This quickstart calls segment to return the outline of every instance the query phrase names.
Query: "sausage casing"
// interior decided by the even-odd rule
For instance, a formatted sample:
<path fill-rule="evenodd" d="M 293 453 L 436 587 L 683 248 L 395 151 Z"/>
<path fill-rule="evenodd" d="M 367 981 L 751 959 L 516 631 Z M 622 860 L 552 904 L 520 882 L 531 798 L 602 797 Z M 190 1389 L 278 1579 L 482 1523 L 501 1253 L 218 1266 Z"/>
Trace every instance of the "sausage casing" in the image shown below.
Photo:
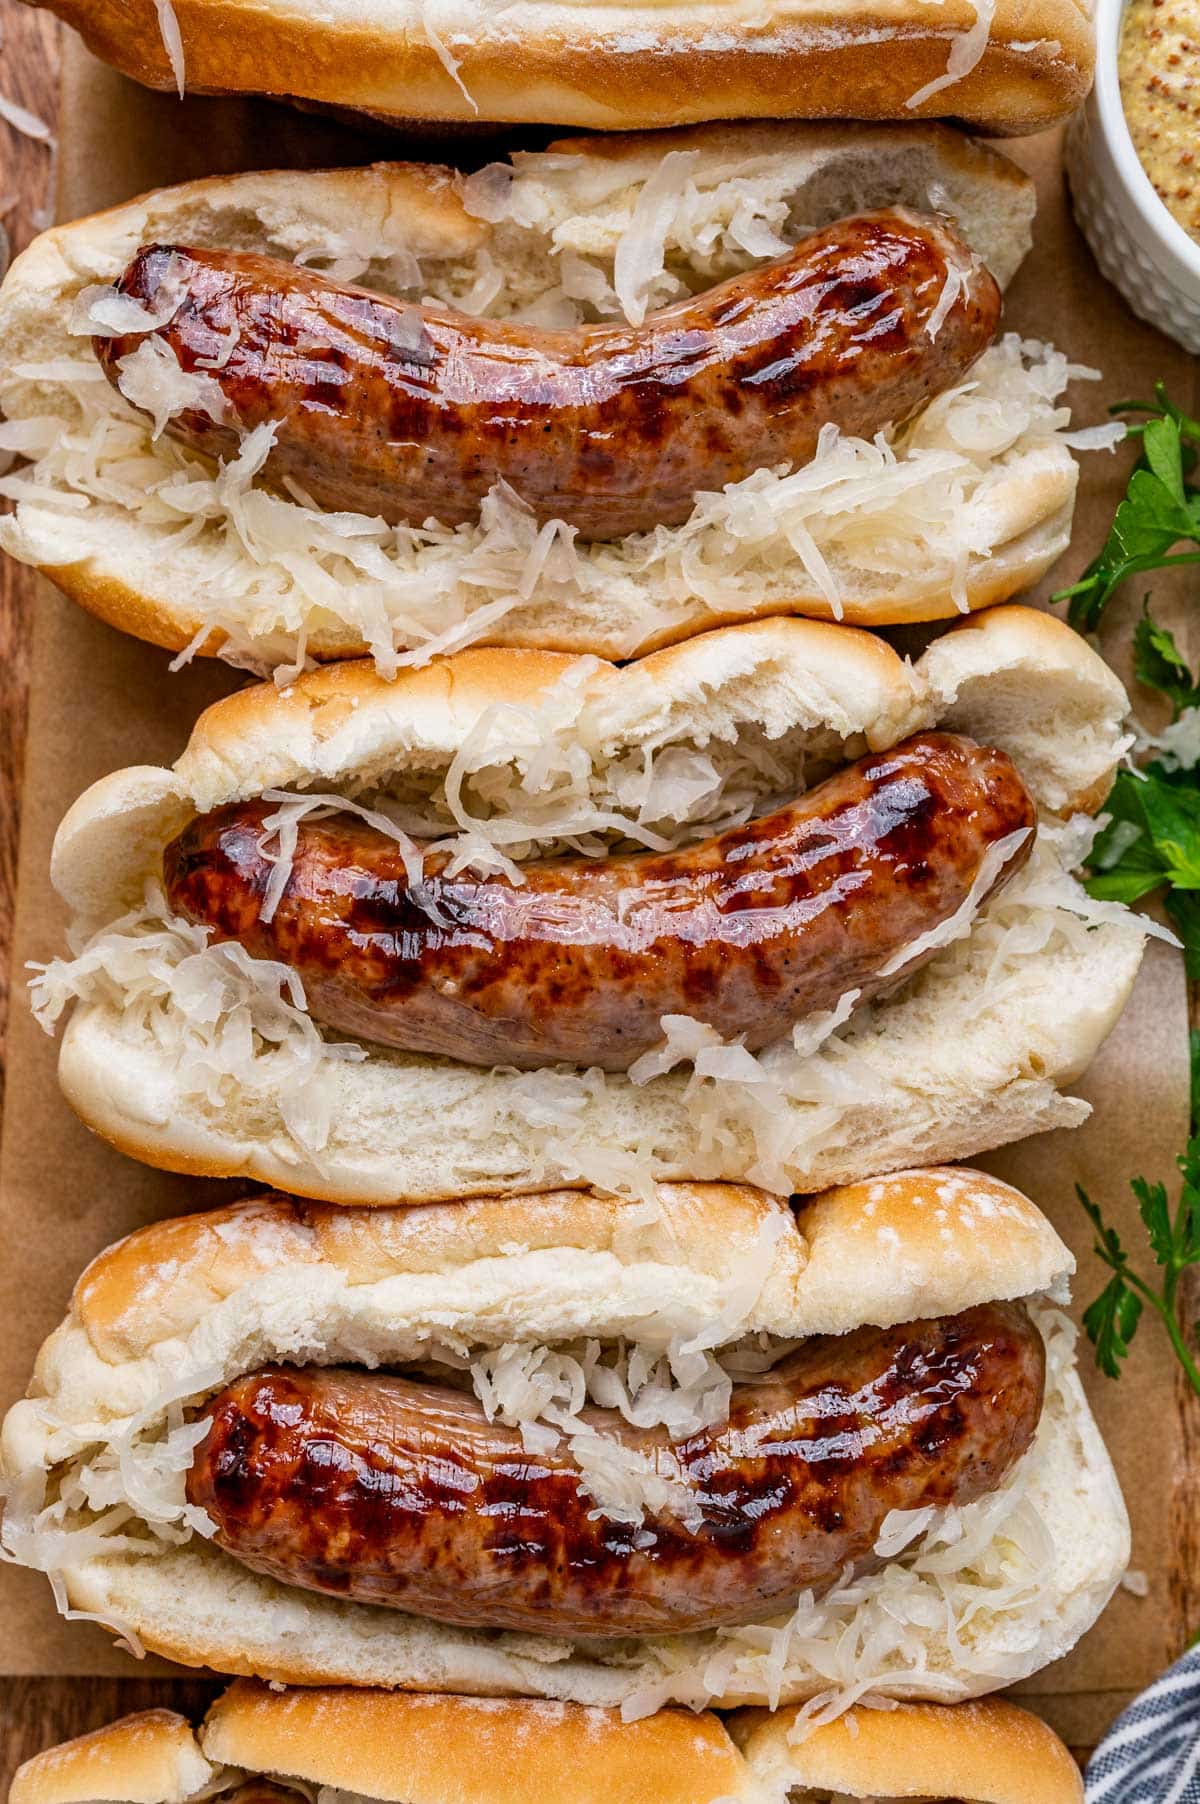
<path fill-rule="evenodd" d="M 195 407 L 174 416 L 169 434 L 211 456 L 229 456 L 241 433 L 273 420 L 279 429 L 263 473 L 278 486 L 291 477 L 318 505 L 420 524 L 431 516 L 450 526 L 475 518 L 484 495 L 502 479 L 544 520 L 564 519 L 588 539 L 613 537 L 686 520 L 699 491 L 719 489 L 761 468 L 807 461 L 826 422 L 867 438 L 889 423 L 901 423 L 962 377 L 995 336 L 1001 303 L 995 282 L 943 221 L 893 209 L 843 220 L 805 239 L 790 254 L 630 325 L 591 325 L 561 332 L 475 318 L 446 306 L 412 304 L 335 283 L 294 264 L 245 253 L 151 244 L 140 249 L 119 280 L 118 289 L 157 312 L 181 295 L 174 317 L 155 330 L 186 371 L 208 371 L 224 395 L 227 417 L 219 423 Z M 145 333 L 92 340 L 109 379 Z M 942 318 L 936 316 L 947 281 L 955 298 Z"/>
<path fill-rule="evenodd" d="M 785 808 L 676 853 L 530 861 L 520 885 L 504 876 L 440 875 L 444 859 L 428 858 L 420 885 L 410 885 L 397 843 L 353 815 L 301 820 L 287 885 L 269 922 L 260 915 L 273 866 L 263 822 L 273 809 L 262 801 L 238 804 L 195 819 L 164 852 L 164 880 L 171 909 L 258 956 L 282 961 L 299 971 L 313 1018 L 380 1044 L 486 1065 L 537 1066 L 560 1061 L 621 1071 L 661 1040 L 663 1015 L 688 1014 L 757 1049 L 856 990 L 864 1002 L 924 962 L 900 956 L 921 935 L 953 916 L 969 896 L 989 847 L 1017 831 L 1027 836 L 996 877 L 1005 882 L 1027 855 L 1036 818 L 1034 805 L 1008 756 L 956 736 L 928 732 L 850 765 Z"/>
<path fill-rule="evenodd" d="M 239 1380 L 212 1401 L 187 1480 L 188 1498 L 213 1519 L 217 1544 L 246 1564 L 286 1583 L 461 1625 L 601 1637 L 709 1627 L 774 1614 L 803 1589 L 831 1581 L 847 1562 L 869 1559 L 888 1511 L 965 1503 L 997 1488 L 1036 1432 L 1044 1389 L 1044 1345 L 1023 1304 L 996 1303 L 949 1317 L 810 1340 L 764 1377 L 734 1388 L 728 1420 L 671 1445 L 664 1431 L 634 1430 L 595 1410 L 588 1419 L 683 1485 L 699 1510 L 698 1524 L 665 1513 L 627 1524 L 598 1514 L 565 1441 L 551 1456 L 525 1453 L 518 1430 L 489 1423 L 472 1394 L 362 1370 L 270 1368 Z"/>

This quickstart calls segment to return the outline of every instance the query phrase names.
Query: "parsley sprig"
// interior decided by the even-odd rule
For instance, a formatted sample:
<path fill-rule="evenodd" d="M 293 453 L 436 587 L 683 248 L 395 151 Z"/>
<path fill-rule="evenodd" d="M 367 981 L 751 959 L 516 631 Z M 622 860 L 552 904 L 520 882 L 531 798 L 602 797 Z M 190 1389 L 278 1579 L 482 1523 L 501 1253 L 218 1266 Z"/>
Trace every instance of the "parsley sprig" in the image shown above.
<path fill-rule="evenodd" d="M 1171 749 L 1138 769 L 1121 769 L 1105 804 L 1106 823 L 1091 848 L 1087 888 L 1094 897 L 1131 904 L 1158 892 L 1184 948 L 1188 978 L 1200 979 L 1200 716 L 1180 734 L 1168 735 Z M 1102 1372 L 1117 1379 L 1147 1308 L 1158 1315 L 1192 1387 L 1200 1396 L 1200 1322 L 1186 1322 L 1186 1273 L 1200 1262 L 1200 1031 L 1190 1038 L 1192 1086 L 1190 1139 L 1177 1162 L 1183 1181 L 1173 1210 L 1164 1184 L 1138 1177 L 1130 1182 L 1158 1274 L 1157 1285 L 1136 1268 L 1120 1236 L 1080 1185 L 1076 1192 L 1095 1230 L 1094 1250 L 1112 1276 L 1082 1318 Z M 1160 382 L 1153 402 L 1120 402 L 1112 412 L 1149 416 L 1129 426 L 1129 435 L 1140 441 L 1139 456 L 1103 547 L 1079 581 L 1053 598 L 1068 601 L 1070 623 L 1083 632 L 1095 631 L 1112 596 L 1130 576 L 1153 569 L 1200 562 L 1200 488 L 1192 480 L 1200 454 L 1200 423 L 1173 405 Z M 1138 681 L 1166 698 L 1175 725 L 1200 708 L 1200 673 L 1191 670 L 1172 633 L 1152 617 L 1148 596 L 1134 634 L 1134 667 Z"/>
<path fill-rule="evenodd" d="M 1055 594 L 1054 601 L 1069 600 L 1069 622 L 1081 632 L 1094 632 L 1112 596 L 1129 577 L 1148 570 L 1200 562 L 1200 489 L 1190 482 L 1200 448 L 1200 422 L 1173 405 L 1160 382 L 1153 401 L 1130 400 L 1114 404 L 1109 411 L 1118 415 L 1146 414 L 1148 419 L 1126 421 L 1129 437 L 1140 440 L 1140 454 L 1102 549 L 1076 584 Z M 1178 552 L 1175 547 L 1190 544 L 1198 549 Z"/>
<path fill-rule="evenodd" d="M 1094 1252 L 1113 1273 L 1102 1292 L 1083 1314 L 1084 1327 L 1095 1349 L 1097 1365 L 1109 1378 L 1118 1378 L 1147 1305 L 1160 1317 L 1191 1385 L 1200 1396 L 1200 1364 L 1192 1348 L 1200 1343 L 1200 1322 L 1187 1323 L 1184 1318 L 1183 1274 L 1200 1262 L 1200 1032 L 1190 1035 L 1192 1079 L 1192 1132 L 1185 1152 L 1177 1161 L 1183 1180 L 1178 1200 L 1172 1212 L 1164 1185 L 1137 1178 L 1130 1182 L 1162 1282 L 1157 1288 L 1136 1271 L 1117 1231 L 1106 1224 L 1100 1206 L 1093 1202 L 1082 1186 L 1076 1186 L 1078 1197 L 1095 1229 Z"/>

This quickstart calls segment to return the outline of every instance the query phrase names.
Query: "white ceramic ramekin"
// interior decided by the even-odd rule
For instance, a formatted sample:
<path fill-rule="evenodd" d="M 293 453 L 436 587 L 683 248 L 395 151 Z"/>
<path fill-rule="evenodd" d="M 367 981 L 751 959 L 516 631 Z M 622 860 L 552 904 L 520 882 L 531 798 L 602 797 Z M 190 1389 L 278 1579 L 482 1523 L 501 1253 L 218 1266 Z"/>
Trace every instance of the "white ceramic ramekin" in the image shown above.
<path fill-rule="evenodd" d="M 1097 62 L 1095 87 L 1084 108 L 1074 118 L 1067 134 L 1066 165 L 1076 216 L 1105 277 L 1117 287 L 1134 311 L 1191 351 L 1200 352 L 1200 249 L 1159 198 L 1133 147 L 1122 106 L 1118 78 L 1119 37 L 1125 0 L 1098 0 L 1096 12 Z"/>

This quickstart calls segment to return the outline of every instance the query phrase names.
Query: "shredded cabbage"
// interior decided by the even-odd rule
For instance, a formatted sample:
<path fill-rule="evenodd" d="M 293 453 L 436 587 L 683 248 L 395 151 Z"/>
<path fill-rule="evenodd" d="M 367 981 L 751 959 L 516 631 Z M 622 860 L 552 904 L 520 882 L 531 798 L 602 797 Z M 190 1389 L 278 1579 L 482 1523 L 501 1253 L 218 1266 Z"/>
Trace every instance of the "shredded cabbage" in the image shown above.
<path fill-rule="evenodd" d="M 209 931 L 169 915 L 160 885 L 149 880 L 142 906 L 116 921 L 72 941 L 72 958 L 31 964 L 30 1002 L 38 1022 L 50 1033 L 71 1000 L 113 1001 L 140 1032 L 157 1041 L 177 1064 L 187 1093 L 219 1108 L 233 1096 L 274 1095 L 281 1099 L 288 1132 L 311 1156 L 318 1157 L 328 1140 L 330 1099 L 322 1078 L 331 1060 L 362 1061 L 368 1054 L 360 1044 L 325 1041 L 306 1009 L 302 982 L 292 967 L 252 957 L 238 943 L 209 944 Z"/>
<path fill-rule="evenodd" d="M 20 134 L 53 148 L 55 140 L 48 124 L 33 112 L 0 93 L 0 118 Z"/>
<path fill-rule="evenodd" d="M 179 22 L 171 0 L 154 0 L 156 14 L 162 40 L 175 81 L 179 97 L 184 98 L 186 79 L 184 52 Z"/>
<path fill-rule="evenodd" d="M 428 0 L 418 0 L 418 7 L 422 29 L 430 46 L 474 113 L 479 114 L 478 105 L 461 78 L 459 62 L 432 24 Z"/>
<path fill-rule="evenodd" d="M 184 296 L 185 284 L 181 266 L 176 258 L 168 261 L 159 285 L 159 303 L 153 309 L 109 284 L 90 284 L 78 292 L 73 303 L 68 328 L 70 336 L 121 336 L 154 331 L 173 319 Z"/>
<path fill-rule="evenodd" d="M 1014 1468 L 1000 1489 L 968 1505 L 936 1512 L 875 1574 L 847 1573 L 825 1594 L 804 1593 L 791 1615 L 702 1637 L 686 1636 L 650 1644 L 662 1678 L 646 1682 L 623 1707 L 623 1716 L 634 1719 L 681 1698 L 698 1708 L 722 1694 L 761 1691 L 774 1708 L 793 1674 L 813 1673 L 826 1684 L 798 1709 L 794 1740 L 858 1703 L 879 1704 L 881 1687 L 908 1686 L 930 1697 L 960 1697 L 965 1674 L 983 1689 L 1001 1685 L 1022 1671 L 1020 1646 L 982 1656 L 972 1631 L 998 1621 L 1027 1622 L 1055 1557 L 1052 1539 L 1029 1494 L 1038 1451 L 1062 1405 L 1062 1387 L 1073 1365 L 1075 1328 L 1063 1314 L 1043 1307 L 1035 1311 L 1047 1345 L 1046 1405 L 1034 1447 Z M 930 1635 L 946 1647 L 955 1665 L 943 1669 L 931 1656 Z M 897 1542 L 890 1519 L 884 1526 L 884 1546 Z"/>
<path fill-rule="evenodd" d="M 640 1524 L 646 1512 L 676 1515 L 688 1528 L 697 1529 L 703 1517 L 697 1500 L 680 1477 L 677 1463 L 666 1449 L 654 1461 L 605 1432 L 580 1414 L 588 1403 L 614 1412 L 635 1429 L 665 1428 L 676 1441 L 727 1418 L 733 1379 L 724 1358 L 757 1300 L 770 1273 L 776 1244 L 786 1228 L 782 1215 L 774 1214 L 763 1219 L 756 1245 L 726 1309 L 701 1335 L 673 1339 L 665 1351 L 635 1345 L 606 1349 L 593 1339 L 580 1347 L 558 1349 L 512 1342 L 480 1353 L 470 1362 L 470 1376 L 487 1418 L 520 1428 L 527 1452 L 546 1454 L 565 1436 L 599 1514 L 615 1520 Z M 753 1363 L 757 1348 L 749 1347 L 742 1355 Z"/>
<path fill-rule="evenodd" d="M 988 846 L 980 862 L 979 869 L 963 901 L 951 916 L 929 928 L 897 952 L 880 970 L 883 977 L 896 975 L 934 951 L 964 938 L 970 931 L 983 901 L 1029 836 L 1030 828 L 1021 828 Z"/>
<path fill-rule="evenodd" d="M 699 151 L 669 151 L 637 194 L 629 227 L 618 240 L 614 261 L 614 291 L 627 320 L 636 325 L 644 321 L 655 283 L 663 271 L 668 232 L 679 203 L 679 191 L 699 160 Z"/>
<path fill-rule="evenodd" d="M 748 1136 L 755 1153 L 745 1178 L 777 1195 L 789 1193 L 793 1176 L 838 1135 L 848 1111 L 871 1101 L 881 1082 L 860 1049 L 873 1032 L 875 1009 L 856 1008 L 851 994 L 830 1015 L 797 1026 L 792 1038 L 753 1054 L 740 1044 L 723 1042 L 713 1028 L 683 1015 L 664 1019 L 665 1044 L 635 1064 L 627 1075 L 635 1083 L 651 1081 L 681 1062 L 693 1066 L 683 1097 L 691 1127 L 695 1170 L 721 1169 L 720 1152 Z M 1084 939 L 1098 924 L 1124 924 L 1169 940 L 1169 931 L 1114 904 L 1092 899 L 1069 873 L 1070 841 L 1063 852 L 1065 829 L 1043 823 L 1027 867 L 982 908 L 970 933 L 942 947 L 933 961 L 893 993 L 897 1004 L 936 981 L 943 1032 L 950 1043 L 976 1019 L 981 1008 L 1000 1003 L 1007 987 L 1020 983 L 1029 959 L 1052 958 L 1057 947 Z M 523 1073 L 508 1092 L 527 1129 L 527 1149 L 532 1171 L 565 1172 L 601 1187 L 644 1194 L 646 1184 L 661 1174 L 652 1150 L 598 1147 L 588 1129 L 588 1102 L 606 1080 L 598 1071 L 543 1070 Z"/>
<path fill-rule="evenodd" d="M 935 341 L 945 321 L 959 297 L 968 293 L 968 280 L 971 270 L 949 262 L 943 285 L 937 303 L 924 328 L 925 334 L 931 341 Z"/>
<path fill-rule="evenodd" d="M 415 888 L 420 884 L 424 866 L 424 852 L 384 813 L 339 796 L 308 793 L 299 797 L 284 791 L 265 790 L 262 799 L 280 804 L 274 813 L 263 819 L 264 836 L 258 847 L 273 867 L 260 910 L 260 917 L 265 923 L 273 919 L 290 874 L 297 844 L 299 823 L 306 818 L 323 819 L 339 811 L 351 812 L 396 841 L 404 859 L 408 883 Z"/>
<path fill-rule="evenodd" d="M 267 790 L 263 798 L 280 805 L 267 824 L 271 835 L 263 850 L 277 862 L 263 912 L 270 920 L 290 869 L 300 819 L 347 808 L 398 841 L 411 883 L 419 883 L 425 857 L 444 853 L 449 877 L 469 867 L 481 874 L 500 872 L 519 885 L 527 858 L 566 854 L 599 856 L 618 848 L 668 851 L 711 837 L 797 796 L 866 744 L 803 727 L 774 738 L 750 726 L 734 742 L 714 741 L 703 747 L 667 735 L 614 756 L 606 743 L 603 706 L 588 701 L 587 688 L 595 661 L 579 658 L 533 705 L 501 702 L 483 708 L 441 776 L 429 786 L 428 776 L 347 783 L 341 793 Z"/>
<path fill-rule="evenodd" d="M 1167 771 L 1192 770 L 1200 763 L 1200 708 L 1189 708 L 1157 734 L 1139 726 L 1137 737 L 1137 750 L 1142 751 L 1154 751 Z"/>
<path fill-rule="evenodd" d="M 150 336 L 121 358 L 117 364 L 119 392 L 133 405 L 151 416 L 153 423 L 152 439 L 157 440 L 172 418 L 187 411 L 197 411 L 217 422 L 224 420 L 226 408 L 225 396 L 216 378 L 212 375 L 183 371 L 172 347 L 164 339 Z"/>
<path fill-rule="evenodd" d="M 930 81 L 908 98 L 905 104 L 908 109 L 915 109 L 946 88 L 955 84 L 977 66 L 985 54 L 995 11 L 995 0 L 971 0 L 976 15 L 967 31 L 953 35 L 945 72 Z M 923 4 L 941 4 L 943 0 L 923 0 Z"/>

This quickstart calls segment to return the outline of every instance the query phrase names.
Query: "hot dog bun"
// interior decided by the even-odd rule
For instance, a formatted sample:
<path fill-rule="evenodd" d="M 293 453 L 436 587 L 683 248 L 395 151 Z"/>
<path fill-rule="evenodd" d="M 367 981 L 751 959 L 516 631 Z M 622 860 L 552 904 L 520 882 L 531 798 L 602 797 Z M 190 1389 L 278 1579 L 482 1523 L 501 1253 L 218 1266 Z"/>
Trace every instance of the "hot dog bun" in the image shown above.
<path fill-rule="evenodd" d="M 797 788 L 866 749 L 893 745 L 921 726 L 942 725 L 1008 751 L 1046 816 L 1032 860 L 969 934 L 857 1023 L 835 1066 L 816 1052 L 794 1071 L 796 1102 L 780 1095 L 758 1134 L 729 1083 L 689 1101 L 681 1071 L 636 1085 L 623 1075 L 491 1072 L 450 1060 L 374 1049 L 350 1063 L 288 1033 L 295 1058 L 256 1057 L 209 1092 L 188 1063 L 205 1035 L 173 993 L 121 964 L 132 930 L 120 927 L 96 953 L 114 980 L 49 979 L 51 1010 L 80 994 L 64 1036 L 59 1075 L 67 1097 L 89 1125 L 132 1155 L 173 1170 L 251 1177 L 343 1203 L 379 1203 L 584 1181 L 629 1183 L 632 1174 L 745 1179 L 801 1191 L 924 1159 L 950 1159 L 1085 1116 L 1085 1105 L 1057 1093 L 1085 1068 L 1122 1008 L 1140 961 L 1144 929 L 1129 913 L 1094 909 L 1067 873 L 1078 861 L 1078 840 L 1053 818 L 1099 807 L 1124 744 L 1122 685 L 1083 641 L 1055 619 L 1023 608 L 994 609 L 938 639 L 914 667 L 870 635 L 820 623 L 781 619 L 717 631 L 620 670 L 527 651 L 476 650 L 385 684 L 366 663 L 308 675 L 284 693 L 270 684 L 240 692 L 204 714 L 175 769 L 133 768 L 102 779 L 70 809 L 55 840 L 52 880 L 80 920 L 105 929 L 140 903 L 165 846 L 190 815 L 278 787 L 369 798 L 371 783 L 428 795 L 463 747 L 488 771 L 526 769 L 541 747 L 561 780 L 559 751 L 589 751 L 594 794 L 651 745 L 699 753 L 724 774 L 770 750 L 787 770 L 755 762 L 745 782 Z M 511 787 L 498 807 L 529 810 L 530 799 Z M 1011 954 L 1000 923 L 1027 925 Z"/>
<path fill-rule="evenodd" d="M 177 1713 L 161 1709 L 130 1716 L 32 1757 L 15 1774 L 8 1804 L 189 1804 L 210 1783 L 226 1798 L 240 1782 L 236 1774 L 220 1787 L 221 1768 L 324 1787 L 387 1804 L 517 1804 L 532 1792 L 556 1804 L 780 1804 L 810 1804 L 810 1788 L 887 1804 L 892 1796 L 952 1797 L 966 1804 L 1082 1804 L 1082 1784 L 1077 1767 L 1058 1737 L 1040 1719 L 1001 1699 L 949 1707 L 907 1704 L 887 1713 L 860 1708 L 790 1744 L 796 1711 L 740 1712 L 727 1719 L 668 1710 L 627 1724 L 615 1713 L 571 1705 L 326 1689 L 280 1692 L 240 1679 L 218 1699 L 197 1731 Z"/>
<path fill-rule="evenodd" d="M 182 72 L 171 64 L 151 2 L 55 0 L 53 10 L 81 32 L 90 49 L 126 74 L 158 88 L 174 89 L 182 73 L 193 92 L 270 92 L 408 120 L 543 122 L 595 129 L 669 126 L 708 119 L 771 116 L 889 118 L 953 116 L 989 131 L 1028 132 L 1062 117 L 1085 98 L 1095 55 L 1089 13 L 1071 0 L 1041 0 L 1033 9 L 1003 0 L 985 15 L 962 3 L 932 19 L 913 3 L 774 5 L 767 16 L 735 3 L 707 6 L 697 15 L 682 7 L 525 6 L 499 20 L 484 4 L 437 5 L 428 0 L 363 0 L 332 15 L 303 0 L 259 10 L 230 0 L 217 11 L 194 0 L 173 0 L 182 41 Z M 991 27 L 978 47 L 967 35 L 986 18 Z M 960 77 L 945 82 L 951 48 Z M 936 90 L 910 105 L 933 82 Z"/>
<path fill-rule="evenodd" d="M 0 1447 L 8 1498 L 5 1544 L 22 1563 L 58 1563 L 67 1599 L 170 1658 L 293 1683 L 343 1683 L 501 1695 L 524 1694 L 645 1711 L 668 1702 L 754 1704 L 829 1694 L 849 1704 L 864 1678 L 884 1694 L 953 1701 L 1021 1678 L 1068 1650 L 1102 1609 L 1128 1557 L 1128 1530 L 1120 1493 L 1078 1380 L 1067 1318 L 1034 1303 L 1048 1358 L 1046 1402 L 1034 1441 L 1001 1491 L 963 1509 L 961 1521 L 974 1578 L 943 1593 L 937 1556 L 924 1569 L 915 1543 L 842 1602 L 836 1590 L 802 1607 L 793 1640 L 733 1629 L 602 1643 L 466 1629 L 300 1590 L 255 1574 L 202 1537 L 108 1551 L 87 1510 L 68 1517 L 83 1541 L 46 1540 L 37 1518 L 43 1502 L 91 1461 L 107 1498 L 114 1480 L 105 1440 L 160 1434 L 168 1416 L 269 1362 L 394 1367 L 437 1359 L 438 1348 L 557 1347 L 618 1341 L 660 1351 L 707 1333 L 718 1352 L 754 1333 L 791 1341 L 966 1310 L 986 1301 L 1063 1294 L 1072 1256 L 1026 1197 L 977 1171 L 916 1170 L 823 1194 L 798 1210 L 743 1186 L 663 1185 L 647 1204 L 591 1194 L 455 1200 L 414 1211 L 349 1212 L 272 1195 L 145 1228 L 99 1257 L 78 1281 L 69 1315 L 41 1349 L 29 1397 L 9 1410 Z M 130 1452 L 130 1500 L 172 1523 L 172 1485 Z M 951 1598 L 959 1651 L 948 1640 L 945 1597 Z M 988 1588 L 988 1609 L 976 1610 L 977 1584 Z"/>
<path fill-rule="evenodd" d="M 667 256 L 700 289 L 769 259 L 742 247 L 768 228 L 797 234 L 850 212 L 899 203 L 947 213 L 1003 286 L 1030 244 L 1033 184 L 1002 156 L 944 126 L 747 125 L 577 142 L 516 159 L 516 177 L 397 164 L 352 171 L 241 175 L 185 184 L 41 236 L 14 264 L 0 293 L 0 408 L 36 453 L 39 432 L 55 445 L 31 473 L 49 492 L 25 485 L 13 517 L 0 521 L 2 548 L 43 570 L 78 603 L 122 629 L 176 651 L 188 646 L 263 666 L 372 653 L 389 675 L 397 658 L 478 641 L 628 658 L 731 619 L 790 612 L 874 625 L 941 618 L 1004 601 L 1036 580 L 1067 545 L 1078 470 L 1050 395 L 1066 386 L 1066 359 L 1001 339 L 969 373 L 972 386 L 925 409 L 896 454 L 847 438 L 804 470 L 824 470 L 824 484 L 785 493 L 768 470 L 699 505 L 690 525 L 603 544 L 545 547 L 532 516 L 500 498 L 483 525 L 423 534 L 346 521 L 251 488 L 249 468 L 226 466 L 217 492 L 208 463 L 161 438 L 103 380 L 74 305 L 82 291 L 114 280 L 142 241 L 261 251 L 394 292 L 420 266 L 418 295 L 498 292 L 490 311 L 546 307 L 559 280 L 616 282 L 627 299 Z M 143 453 L 169 477 L 187 468 L 202 486 L 172 500 L 147 479 Z M 80 429 L 103 419 L 108 449 L 96 464 Z M 180 529 L 201 503 L 211 524 L 181 544 Z M 90 495 L 86 511 L 54 504 L 64 491 Z M 680 289 L 671 275 L 649 296 L 654 306 Z M 621 312 L 613 290 L 596 317 Z M 122 462 L 137 445 L 136 482 Z"/>

